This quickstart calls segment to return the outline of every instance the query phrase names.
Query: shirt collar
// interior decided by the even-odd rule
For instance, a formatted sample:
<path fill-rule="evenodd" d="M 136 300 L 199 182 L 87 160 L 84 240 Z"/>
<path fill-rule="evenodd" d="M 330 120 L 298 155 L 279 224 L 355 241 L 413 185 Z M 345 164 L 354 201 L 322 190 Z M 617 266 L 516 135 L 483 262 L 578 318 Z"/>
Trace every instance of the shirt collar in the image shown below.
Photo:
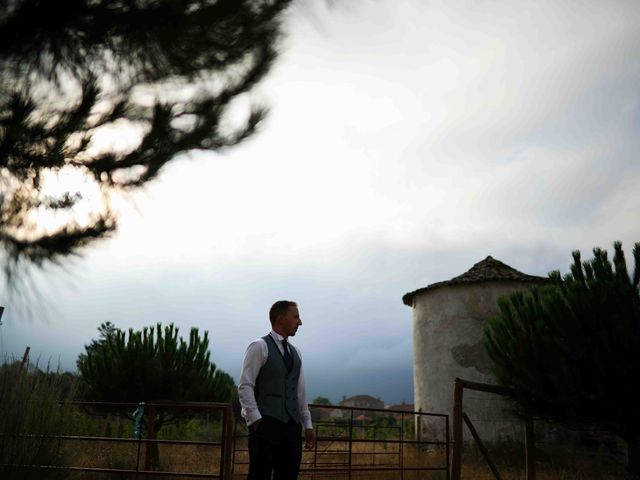
<path fill-rule="evenodd" d="M 271 330 L 270 335 L 275 339 L 281 342 L 281 341 L 285 338 L 273 330 Z"/>

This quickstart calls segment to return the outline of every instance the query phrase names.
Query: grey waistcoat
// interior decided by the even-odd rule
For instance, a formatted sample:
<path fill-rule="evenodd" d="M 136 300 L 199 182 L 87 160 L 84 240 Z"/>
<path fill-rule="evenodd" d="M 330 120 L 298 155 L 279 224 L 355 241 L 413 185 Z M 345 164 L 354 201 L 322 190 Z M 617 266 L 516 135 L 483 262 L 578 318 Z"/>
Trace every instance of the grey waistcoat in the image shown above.
<path fill-rule="evenodd" d="M 290 372 L 287 371 L 284 358 L 276 344 L 276 340 L 270 335 L 263 337 L 268 347 L 268 357 L 266 362 L 262 367 L 257 377 L 254 391 L 257 405 L 261 415 L 273 417 L 285 423 L 292 419 L 300 424 L 301 420 L 298 405 L 297 387 L 300 374 L 301 361 L 294 346 L 288 345 L 293 358 L 293 366 Z"/>

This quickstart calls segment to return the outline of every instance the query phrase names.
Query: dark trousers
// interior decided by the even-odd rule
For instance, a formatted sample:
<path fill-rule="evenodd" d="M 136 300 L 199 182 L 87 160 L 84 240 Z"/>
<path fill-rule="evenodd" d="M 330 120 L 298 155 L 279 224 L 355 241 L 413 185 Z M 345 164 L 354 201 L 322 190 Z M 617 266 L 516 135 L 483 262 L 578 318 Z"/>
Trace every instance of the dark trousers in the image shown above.
<path fill-rule="evenodd" d="M 248 480 L 270 480 L 273 471 L 273 480 L 293 480 L 297 479 L 302 454 L 301 425 L 291 420 L 286 424 L 272 417 L 265 416 L 256 432 L 250 430 L 248 439 L 249 459 L 249 467 Z"/>

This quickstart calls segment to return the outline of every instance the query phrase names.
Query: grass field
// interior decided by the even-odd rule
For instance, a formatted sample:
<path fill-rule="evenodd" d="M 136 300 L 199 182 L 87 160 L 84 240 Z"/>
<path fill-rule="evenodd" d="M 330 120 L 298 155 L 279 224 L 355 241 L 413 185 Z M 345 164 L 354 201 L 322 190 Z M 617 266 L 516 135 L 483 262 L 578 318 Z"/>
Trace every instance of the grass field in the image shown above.
<path fill-rule="evenodd" d="M 419 480 L 423 479 L 446 480 L 447 455 L 445 448 L 397 442 L 402 436 L 397 428 L 366 431 L 353 427 L 353 444 L 339 438 L 346 435 L 345 426 L 332 426 L 320 432 L 321 438 L 315 450 L 303 452 L 300 478 L 324 480 L 351 479 L 389 480 L 394 479 Z M 59 464 L 80 468 L 131 470 L 144 469 L 146 449 L 132 438 L 133 422 L 115 416 L 91 414 L 77 408 L 67 419 L 68 433 L 77 437 L 58 441 L 54 438 L 47 451 L 58 452 Z M 560 442 L 561 446 L 551 447 L 539 446 L 537 453 L 537 479 L 542 480 L 610 480 L 624 477 L 624 456 L 598 448 L 577 447 L 573 442 Z M 221 447 L 214 445 L 160 443 L 159 448 L 160 470 L 167 472 L 215 475 L 220 473 Z M 214 416 L 199 415 L 190 417 L 165 427 L 159 438 L 164 441 L 221 441 L 222 431 L 220 421 Z M 504 480 L 525 480 L 523 445 L 503 444 L 488 448 Z M 469 445 L 463 452 L 462 479 L 489 480 L 494 476 L 475 447 Z M 136 475 L 114 472 L 71 472 L 63 478 L 75 480 L 108 480 L 133 479 Z M 237 438 L 234 460 L 235 479 L 246 478 L 248 458 L 246 450 L 246 436 Z M 138 477 L 149 479 L 190 478 L 183 476 L 172 477 L 155 474 Z M 404 438 L 413 438 L 410 429 Z M 82 436 L 103 438 L 90 440 Z"/>
<path fill-rule="evenodd" d="M 585 450 L 556 448 L 552 450 L 542 449 L 538 452 L 537 475 L 538 480 L 612 480 L 623 477 L 624 467 L 621 462 L 604 453 Z M 352 479 L 388 480 L 401 478 L 400 467 L 400 445 L 392 443 L 359 442 L 353 444 L 351 455 Z M 67 458 L 76 466 L 128 469 L 135 469 L 137 448 L 136 443 L 70 441 L 65 443 Z M 220 462 L 220 447 L 185 445 L 160 445 L 161 470 L 174 472 L 218 474 Z M 304 453 L 301 467 L 303 479 L 336 480 L 349 478 L 348 472 L 329 471 L 333 468 L 347 468 L 349 457 L 348 442 L 320 441 L 316 451 L 308 451 Z M 518 446 L 494 448 L 492 455 L 504 480 L 525 480 L 523 452 Z M 446 466 L 446 453 L 442 450 L 427 450 L 417 445 L 404 445 L 402 455 L 404 468 L 426 467 L 439 468 Z M 463 453 L 463 463 L 462 478 L 468 480 L 489 480 L 494 478 L 490 470 L 476 449 L 468 446 Z M 240 439 L 235 457 L 234 478 L 246 478 L 247 460 L 244 439 Z M 446 480 L 445 471 L 405 471 L 402 478 L 412 480 L 425 479 Z M 131 479 L 133 475 L 84 473 L 69 476 L 75 479 Z M 141 451 L 141 464 L 144 464 L 144 447 Z M 153 475 L 154 479 L 182 477 L 166 477 Z M 369 468 L 373 470 L 357 471 L 362 468 Z M 315 467 L 315 471 L 305 471 Z"/>

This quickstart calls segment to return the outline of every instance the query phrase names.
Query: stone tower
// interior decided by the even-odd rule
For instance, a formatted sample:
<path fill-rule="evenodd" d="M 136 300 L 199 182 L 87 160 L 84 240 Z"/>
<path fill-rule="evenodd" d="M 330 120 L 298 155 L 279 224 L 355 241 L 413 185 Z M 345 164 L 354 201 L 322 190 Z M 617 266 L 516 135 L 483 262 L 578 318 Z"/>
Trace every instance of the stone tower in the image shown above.
<path fill-rule="evenodd" d="M 404 295 L 402 301 L 413 309 L 414 393 L 415 408 L 427 412 L 452 414 L 454 382 L 456 377 L 478 382 L 495 384 L 483 342 L 484 334 L 488 319 L 498 313 L 497 301 L 499 297 L 517 290 L 524 290 L 548 282 L 546 278 L 524 274 L 489 256 L 466 272 L 449 280 L 432 284 Z M 507 404 L 499 396 L 478 392 L 465 393 L 464 409 L 484 439 L 491 442 L 513 438 L 521 438 L 519 422 L 510 421 Z M 422 438 L 444 439 L 441 422 L 439 428 L 424 419 L 422 426 Z"/>

